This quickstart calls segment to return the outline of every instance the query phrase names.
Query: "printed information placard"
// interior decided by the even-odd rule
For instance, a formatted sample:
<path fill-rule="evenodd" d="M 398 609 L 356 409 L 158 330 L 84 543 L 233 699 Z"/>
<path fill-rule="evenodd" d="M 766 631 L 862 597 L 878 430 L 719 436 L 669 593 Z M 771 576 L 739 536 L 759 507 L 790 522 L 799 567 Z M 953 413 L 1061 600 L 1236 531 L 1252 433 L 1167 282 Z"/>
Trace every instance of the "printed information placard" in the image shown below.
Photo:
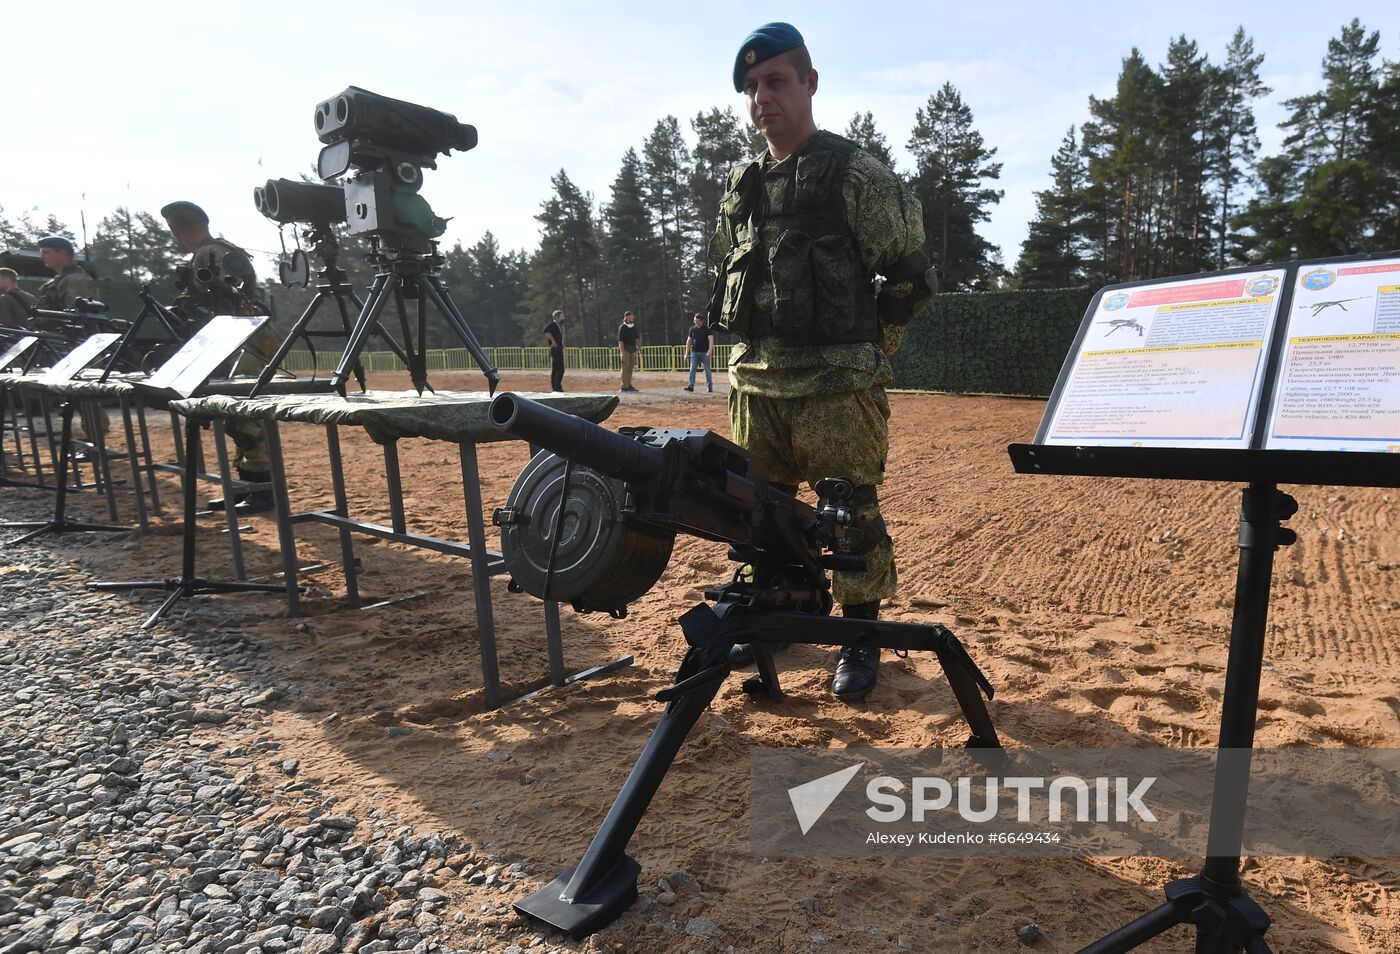
<path fill-rule="evenodd" d="M 1159 283 L 1105 292 L 1100 298 L 1053 409 L 1042 443 L 1056 445 L 1209 447 L 1248 448 L 1287 270 L 1276 268 L 1256 272 Z"/>
<path fill-rule="evenodd" d="M 227 361 L 252 335 L 268 319 L 264 316 L 248 317 L 223 315 L 214 317 L 142 383 L 149 388 L 174 392 L 185 398 L 191 397 L 223 363 Z"/>
<path fill-rule="evenodd" d="M 14 364 L 38 343 L 38 338 L 33 336 L 23 336 L 10 345 L 0 356 L 0 372 Z"/>
<path fill-rule="evenodd" d="M 90 336 L 66 354 L 37 380 L 42 384 L 59 384 L 69 382 L 94 361 L 109 347 L 118 341 L 122 335 L 115 333 L 100 333 Z"/>
<path fill-rule="evenodd" d="M 1301 267 L 1296 277 L 1292 303 L 1286 319 L 1286 336 L 1264 447 L 1272 449 L 1337 450 L 1400 453 L 1400 258 Z"/>

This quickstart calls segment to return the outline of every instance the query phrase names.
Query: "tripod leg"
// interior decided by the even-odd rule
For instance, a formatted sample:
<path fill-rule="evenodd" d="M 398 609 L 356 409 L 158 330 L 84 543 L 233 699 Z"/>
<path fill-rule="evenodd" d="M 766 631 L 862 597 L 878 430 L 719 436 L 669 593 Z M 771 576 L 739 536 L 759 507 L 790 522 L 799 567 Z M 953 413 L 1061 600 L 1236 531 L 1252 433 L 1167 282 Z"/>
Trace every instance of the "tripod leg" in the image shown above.
<path fill-rule="evenodd" d="M 334 289 L 334 295 L 347 341 L 350 337 L 352 328 L 344 298 L 344 292 L 341 286 L 337 284 Z M 362 394 L 367 390 L 366 374 L 362 363 L 357 357 L 353 366 L 352 372 Z M 350 292 L 352 299 L 356 304 L 357 308 L 363 309 L 363 304 Z"/>
<path fill-rule="evenodd" d="M 347 343 L 345 351 L 331 378 L 332 387 L 344 396 L 345 386 L 371 328 L 376 325 L 379 315 L 389 300 L 386 290 L 391 277 L 387 272 L 375 276 L 369 295 Z"/>
<path fill-rule="evenodd" d="M 954 634 L 940 627 L 942 631 L 935 651 L 940 664 L 972 732 L 966 744 L 967 748 L 1000 748 L 999 740 L 984 700 L 979 682 L 986 686 L 985 677 Z"/>
<path fill-rule="evenodd" d="M 636 899 L 636 881 L 641 865 L 625 854 L 625 848 L 690 731 L 723 685 L 725 671 L 716 678 L 694 684 L 671 700 L 655 730 L 577 868 L 567 870 L 541 890 L 513 905 L 517 911 L 581 938 L 614 921 Z M 681 668 L 682 675 L 702 651 L 692 648 Z"/>
<path fill-rule="evenodd" d="M 1171 902 L 1166 902 L 1157 908 L 1082 949 L 1078 954 L 1124 954 L 1178 925 L 1186 923 L 1186 919 Z"/>
<path fill-rule="evenodd" d="M 438 276 L 431 275 L 422 277 L 421 285 L 425 286 L 437 306 L 457 332 L 459 336 L 488 380 L 490 393 L 494 393 L 499 381 L 498 371 L 486 355 L 471 328 L 451 297 L 447 288 Z"/>
<path fill-rule="evenodd" d="M 326 294 L 319 288 L 316 294 L 280 344 L 268 362 L 260 372 L 256 383 L 249 393 L 250 397 L 255 396 L 270 382 L 277 369 L 310 323 Z"/>
<path fill-rule="evenodd" d="M 419 340 L 415 341 L 404 302 L 403 287 L 401 283 L 396 282 L 393 291 L 394 299 L 405 346 L 409 356 L 408 369 L 413 386 L 421 394 L 427 389 L 425 341 Z M 421 301 L 421 288 L 418 292 Z"/>

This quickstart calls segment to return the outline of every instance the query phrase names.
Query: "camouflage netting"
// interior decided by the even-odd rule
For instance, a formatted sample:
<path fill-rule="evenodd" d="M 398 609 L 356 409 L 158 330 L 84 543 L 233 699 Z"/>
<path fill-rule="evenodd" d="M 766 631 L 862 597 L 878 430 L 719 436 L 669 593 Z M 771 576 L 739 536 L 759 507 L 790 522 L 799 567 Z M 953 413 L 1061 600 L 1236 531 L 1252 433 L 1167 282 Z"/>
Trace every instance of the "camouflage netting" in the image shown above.
<path fill-rule="evenodd" d="M 1091 287 L 1049 290 L 939 294 L 911 324 L 892 362 L 895 387 L 967 393 L 1003 394 L 1048 397 L 1095 291 Z"/>
<path fill-rule="evenodd" d="M 439 392 L 420 395 L 415 392 L 370 392 L 342 397 L 336 394 L 273 395 L 244 398 L 215 395 L 171 402 L 170 407 L 179 413 L 199 417 L 241 420 L 261 420 L 361 426 L 377 442 L 383 444 L 402 438 L 417 437 L 463 443 L 478 443 L 513 439 L 488 424 L 487 413 L 490 396 L 484 392 Z M 524 393 L 528 397 L 550 407 L 598 423 L 606 419 L 618 405 L 617 395 Z"/>

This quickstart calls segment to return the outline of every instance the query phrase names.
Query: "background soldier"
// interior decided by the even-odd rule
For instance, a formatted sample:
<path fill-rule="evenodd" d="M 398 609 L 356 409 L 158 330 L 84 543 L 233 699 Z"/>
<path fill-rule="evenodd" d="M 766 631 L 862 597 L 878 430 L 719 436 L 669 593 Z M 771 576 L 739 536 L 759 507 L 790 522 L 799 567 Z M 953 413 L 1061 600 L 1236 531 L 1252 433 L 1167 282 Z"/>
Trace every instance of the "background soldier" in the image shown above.
<path fill-rule="evenodd" d="M 38 302 L 35 297 L 18 286 L 18 273 L 12 269 L 0 267 L 0 327 L 12 329 L 28 329 L 34 327 L 34 322 L 28 310 Z"/>
<path fill-rule="evenodd" d="M 218 314 L 246 316 L 263 313 L 256 299 L 257 279 L 251 260 L 245 251 L 224 239 L 210 234 L 208 215 L 199 206 L 187 201 L 175 201 L 160 209 L 176 242 L 192 255 L 189 263 L 177 270 L 175 306 L 197 330 Z M 225 426 L 236 447 L 235 465 L 241 480 L 267 485 L 271 479 L 266 437 L 260 424 L 230 420 Z M 274 355 L 280 342 L 269 321 L 258 330 L 246 345 L 245 353 L 235 370 L 235 374 L 256 374 Z M 240 494 L 234 503 L 238 513 L 255 513 L 273 509 L 274 501 L 270 488 Z M 209 501 L 209 509 L 222 510 L 226 504 L 221 498 Z"/>
<path fill-rule="evenodd" d="M 100 289 L 95 279 L 85 270 L 74 262 L 75 249 L 70 240 L 62 236 L 52 235 L 39 240 L 38 245 L 43 264 L 55 273 L 55 277 L 41 287 L 37 296 L 40 308 L 56 310 L 74 310 L 78 298 L 100 298 Z"/>
<path fill-rule="evenodd" d="M 39 307 L 51 310 L 74 310 L 78 298 L 99 299 L 101 292 L 95 278 L 74 261 L 75 249 L 71 241 L 63 236 L 52 235 L 43 238 L 37 243 L 43 264 L 55 273 L 55 277 L 40 287 L 37 298 Z M 101 446 L 102 436 L 110 429 L 110 418 L 105 408 L 97 406 L 97 421 L 90 423 L 84 413 L 84 432 L 91 443 Z M 42 329 L 45 323 L 41 320 L 35 324 Z"/>
<path fill-rule="evenodd" d="M 892 544 L 879 509 L 876 488 L 883 480 L 888 447 L 888 403 L 884 388 L 892 379 L 888 357 L 897 349 L 904 327 L 932 295 L 925 277 L 921 207 L 893 173 L 853 142 L 817 129 L 811 110 L 819 79 L 800 33 L 788 23 L 766 23 L 741 45 L 733 69 L 734 88 L 745 95 L 749 116 L 769 144 L 766 153 L 732 171 L 709 254 L 718 271 L 710 323 L 741 338 L 731 358 L 729 406 L 733 438 L 767 466 L 771 480 L 791 486 L 844 475 L 857 483 L 851 550 L 868 556 L 866 573 L 833 573 L 833 594 L 847 617 L 877 618 L 880 600 L 895 594 L 896 578 Z M 877 683 L 879 648 L 844 647 L 831 689 L 839 699 L 864 699 Z M 744 646 L 736 652 L 735 664 L 747 664 L 752 654 Z M 875 275 L 885 278 L 876 294 Z"/>

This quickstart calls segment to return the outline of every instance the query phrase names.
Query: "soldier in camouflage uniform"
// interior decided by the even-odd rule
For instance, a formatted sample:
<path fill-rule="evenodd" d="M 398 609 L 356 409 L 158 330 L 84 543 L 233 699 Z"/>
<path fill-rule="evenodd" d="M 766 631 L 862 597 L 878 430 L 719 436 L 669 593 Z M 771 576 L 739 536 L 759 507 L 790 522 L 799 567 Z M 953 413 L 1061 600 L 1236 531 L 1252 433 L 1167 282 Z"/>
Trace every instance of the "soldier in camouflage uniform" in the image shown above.
<path fill-rule="evenodd" d="M 55 235 L 44 238 L 37 242 L 44 265 L 55 273 L 55 277 L 41 287 L 37 297 L 41 308 L 56 310 L 74 310 L 78 298 L 100 298 L 100 290 L 96 280 L 85 270 L 73 261 L 75 249 L 69 239 Z"/>
<path fill-rule="evenodd" d="M 69 239 L 57 234 L 41 238 L 37 243 L 43 264 L 55 273 L 55 277 L 40 287 L 37 297 L 38 307 L 48 310 L 75 310 L 78 298 L 98 299 L 101 293 L 97 282 L 93 276 L 74 262 L 75 248 Z M 83 415 L 85 435 L 90 443 L 98 444 L 110 428 L 110 418 L 106 409 L 98 405 L 96 409 L 96 420 L 89 422 L 87 413 Z M 61 330 L 54 326 L 45 324 L 45 319 L 38 319 L 33 324 L 41 330 Z"/>
<path fill-rule="evenodd" d="M 175 201 L 160 209 L 175 240 L 192 256 L 177 272 L 175 308 L 197 329 L 219 314 L 244 316 L 263 313 L 256 300 L 257 278 L 249 256 L 239 247 L 210 233 L 208 216 L 199 206 L 187 201 Z M 230 420 L 225 426 L 237 449 L 234 463 L 242 480 L 267 485 L 271 479 L 266 437 L 260 424 Z M 280 342 L 268 321 L 252 336 L 234 373 L 256 375 L 276 352 Z M 234 504 L 238 513 L 255 513 L 273 509 L 274 502 L 270 488 L 240 495 Z M 209 501 L 210 509 L 222 510 L 226 502 L 220 499 Z"/>
<path fill-rule="evenodd" d="M 930 298 L 920 205 L 893 174 L 855 143 L 816 128 L 810 102 L 818 81 L 800 33 L 788 23 L 769 23 L 751 34 L 741 47 L 734 68 L 735 89 L 745 95 L 749 114 L 769 145 L 766 153 L 733 170 L 709 253 L 718 270 L 710 322 L 742 339 L 729 360 L 732 437 L 765 464 L 772 480 L 795 487 L 826 477 L 848 476 L 858 486 L 851 548 L 869 558 L 865 573 L 834 573 L 833 594 L 846 616 L 877 619 L 880 601 L 897 590 L 893 548 L 878 507 L 877 485 L 883 482 L 887 455 L 889 406 L 884 388 L 892 379 L 888 358 L 897 349 L 905 326 Z M 838 698 L 856 700 L 866 697 L 878 681 L 878 648 L 845 647 L 831 689 Z M 741 646 L 733 661 L 743 664 L 752 654 Z"/>
<path fill-rule="evenodd" d="M 0 267 L 0 327 L 18 330 L 24 330 L 34 327 L 34 321 L 30 315 L 30 309 L 37 301 L 36 297 L 18 287 L 18 274 L 12 269 Z"/>

